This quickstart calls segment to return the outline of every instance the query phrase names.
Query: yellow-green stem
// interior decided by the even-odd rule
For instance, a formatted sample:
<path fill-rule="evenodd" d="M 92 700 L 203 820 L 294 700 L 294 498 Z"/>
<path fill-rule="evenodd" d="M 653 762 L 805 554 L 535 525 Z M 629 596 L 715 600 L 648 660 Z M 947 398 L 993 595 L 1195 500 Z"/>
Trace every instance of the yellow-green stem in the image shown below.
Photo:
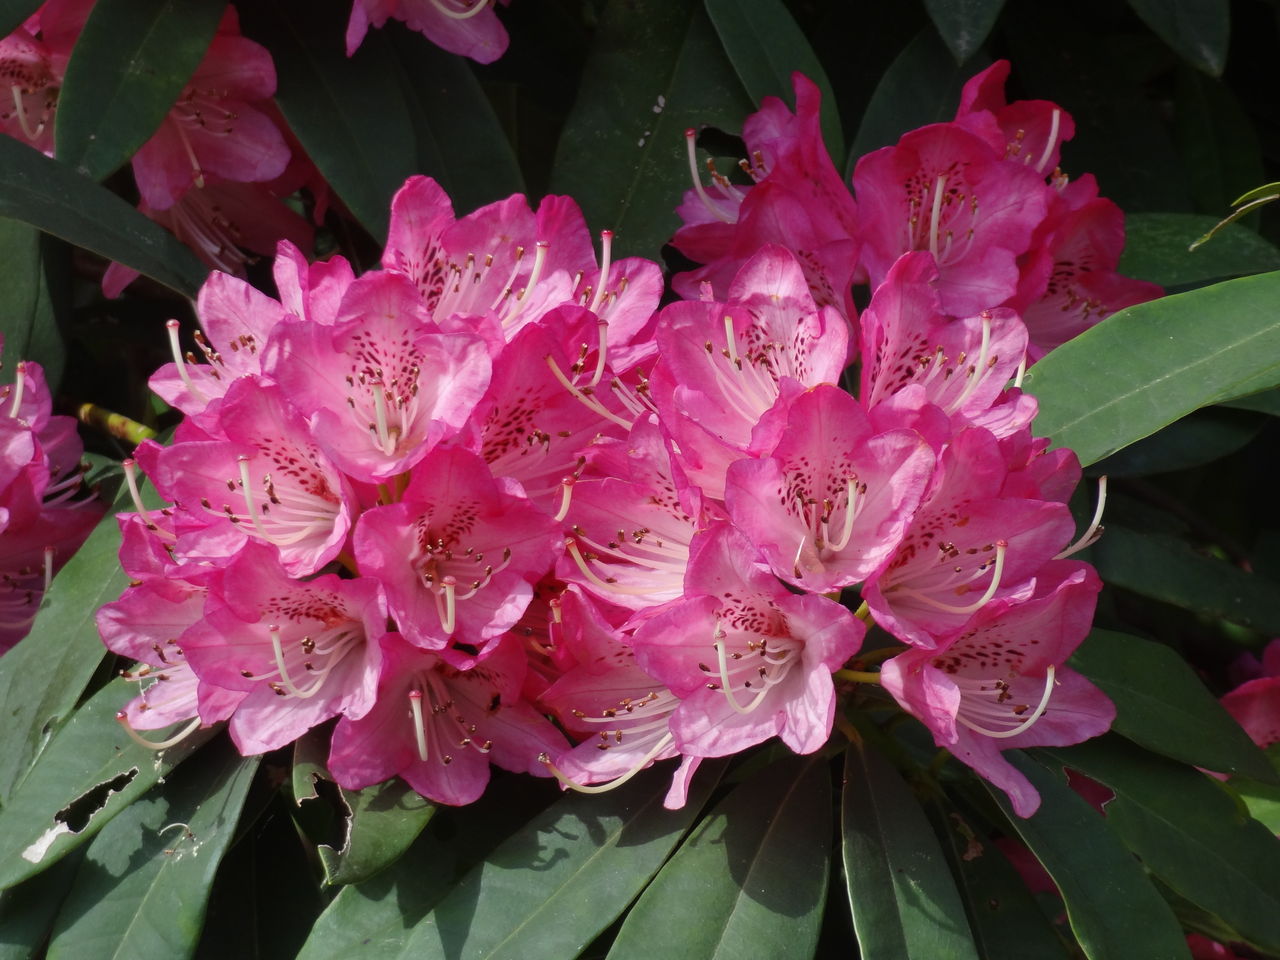
<path fill-rule="evenodd" d="M 155 437 L 157 433 L 150 428 L 129 418 L 91 403 L 83 403 L 77 410 L 78 419 L 88 425 L 126 442 L 136 445 Z"/>
<path fill-rule="evenodd" d="M 880 674 L 877 672 L 860 671 L 845 669 L 835 671 L 834 676 L 835 679 L 860 683 L 869 683 L 880 684 Z"/>

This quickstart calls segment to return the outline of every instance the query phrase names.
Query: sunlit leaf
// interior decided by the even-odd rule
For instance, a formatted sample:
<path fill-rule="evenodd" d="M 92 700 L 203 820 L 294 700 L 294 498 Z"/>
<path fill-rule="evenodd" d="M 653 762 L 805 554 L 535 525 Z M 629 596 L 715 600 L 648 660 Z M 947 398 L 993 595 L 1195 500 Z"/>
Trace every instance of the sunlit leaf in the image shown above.
<path fill-rule="evenodd" d="M 327 884 L 350 884 L 369 878 L 396 860 L 410 845 L 426 825 L 436 810 L 435 805 L 422 797 L 400 779 L 394 779 L 356 791 L 341 789 L 341 797 L 348 810 L 343 846 L 339 850 L 323 844 L 318 849 Z"/>

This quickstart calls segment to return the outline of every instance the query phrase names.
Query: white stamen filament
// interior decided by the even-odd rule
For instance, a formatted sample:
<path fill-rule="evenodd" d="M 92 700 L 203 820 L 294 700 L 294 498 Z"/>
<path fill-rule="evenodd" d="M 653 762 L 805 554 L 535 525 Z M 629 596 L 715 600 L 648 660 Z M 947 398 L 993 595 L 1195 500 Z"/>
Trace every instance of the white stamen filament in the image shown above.
<path fill-rule="evenodd" d="M 943 175 L 939 175 L 936 181 L 932 203 L 929 244 L 929 250 L 936 261 L 939 256 L 938 243 L 942 202 L 947 178 Z"/>
<path fill-rule="evenodd" d="M 991 326 L 991 316 L 984 310 L 981 316 L 982 330 L 982 338 L 978 358 L 969 368 L 966 385 L 960 394 L 947 408 L 947 413 L 954 413 L 960 409 L 973 393 L 986 374 L 990 346 Z"/>
<path fill-rule="evenodd" d="M 292 679 L 285 661 L 280 635 L 280 628 L 276 625 L 270 625 L 268 630 L 273 650 L 275 664 L 283 687 L 292 696 L 299 699 L 308 699 L 316 694 L 323 684 L 327 671 L 309 687 L 304 690 L 296 685 Z"/>
<path fill-rule="evenodd" d="M 1033 712 L 1014 727 L 1006 730 L 994 730 L 983 726 L 969 719 L 961 713 L 957 713 L 956 721 L 969 729 L 988 737 L 1003 739 L 1013 737 L 1026 731 L 1039 720 L 1047 708 L 1055 683 L 1055 666 L 1049 665 L 1046 669 L 1045 685 L 1041 699 Z M 977 712 L 992 719 L 1009 721 L 1011 711 L 1002 711 L 988 706 L 980 707 L 976 704 L 965 702 L 963 709 L 969 712 Z"/>
<path fill-rule="evenodd" d="M 1060 127 L 1061 109 L 1054 108 L 1051 121 L 1051 128 L 1042 154 L 1035 166 L 1036 172 L 1042 174 L 1051 156 L 1056 143 Z"/>
<path fill-rule="evenodd" d="M 25 390 L 25 363 L 19 362 L 15 368 L 15 381 L 12 390 L 12 398 L 9 415 L 12 418 L 17 419 L 19 414 Z"/>
<path fill-rule="evenodd" d="M 634 425 L 634 421 L 627 421 L 610 411 L 592 396 L 585 395 L 580 389 L 570 382 L 558 365 L 554 357 L 547 355 L 545 360 L 557 380 L 577 399 L 585 406 L 598 415 L 616 424 L 629 431 Z"/>
<path fill-rule="evenodd" d="M 422 694 L 421 690 L 414 689 L 409 691 L 408 696 L 413 715 L 414 729 L 419 759 L 424 762 L 429 759 L 423 713 L 421 704 Z"/>
<path fill-rule="evenodd" d="M 465 20 L 475 16 L 485 9 L 488 4 L 488 0 L 479 0 L 472 5 L 461 10 L 454 10 L 441 0 L 431 0 L 432 5 L 443 15 L 453 20 Z"/>
<path fill-rule="evenodd" d="M 1000 585 L 1007 548 L 1007 541 L 998 541 L 995 546 L 996 553 L 991 582 L 981 597 L 972 603 L 964 606 L 957 606 L 940 601 L 922 591 L 906 588 L 898 588 L 895 592 L 908 596 L 925 605 L 944 612 L 960 615 L 976 612 L 993 598 Z M 985 569 L 984 565 L 974 572 L 975 577 Z"/>
<path fill-rule="evenodd" d="M 654 591 L 649 587 L 629 587 L 602 578 L 589 567 L 586 559 L 581 552 L 574 538 L 566 538 L 565 547 L 587 580 L 604 590 L 626 595 L 645 596 L 649 595 Z"/>
<path fill-rule="evenodd" d="M 395 452 L 398 439 L 398 431 L 392 431 L 388 424 L 386 397 L 386 392 L 382 383 L 378 382 L 372 382 L 370 388 L 374 404 L 375 418 L 375 439 L 382 453 L 389 456 Z"/>
<path fill-rule="evenodd" d="M 712 216 L 724 223 L 736 223 L 736 218 L 725 213 L 719 207 L 706 192 L 702 183 L 696 156 L 696 131 L 690 128 L 685 133 L 688 163 L 694 190 L 704 206 Z"/>
<path fill-rule="evenodd" d="M 606 287 L 608 275 L 611 266 L 613 231 L 604 229 L 601 233 L 601 265 L 596 290 L 588 309 L 595 313 L 606 296 Z"/>
<path fill-rule="evenodd" d="M 1027 367 L 1027 357 L 1025 351 L 1019 363 L 1013 383 L 1013 387 L 1020 388 L 1024 378 Z"/>
<path fill-rule="evenodd" d="M 605 793 L 624 784 L 642 770 L 673 742 L 672 734 L 667 733 L 635 764 L 619 777 L 605 783 L 594 785 L 583 785 L 567 777 L 552 763 L 548 755 L 544 754 L 539 758 L 551 774 L 565 787 L 580 793 L 591 794 Z"/>
<path fill-rule="evenodd" d="M 557 523 L 563 522 L 568 513 L 572 496 L 572 490 L 576 481 L 573 476 L 566 476 L 561 481 L 561 504 L 554 518 Z"/>
<path fill-rule="evenodd" d="M 456 630 L 456 578 L 452 576 L 444 576 L 441 581 L 441 589 L 434 592 L 436 607 L 443 631 L 451 636 Z"/>
<path fill-rule="evenodd" d="M 536 242 L 534 264 L 527 282 L 517 295 L 516 300 L 522 300 L 539 282 L 547 257 L 550 245 L 548 241 L 540 240 Z"/>
<path fill-rule="evenodd" d="M 602 320 L 598 323 L 598 337 L 596 366 L 588 385 L 594 388 L 599 384 L 603 376 L 607 352 L 607 336 L 608 326 L 606 322 Z"/>
<path fill-rule="evenodd" d="M 847 500 L 845 514 L 840 537 L 835 540 L 831 540 L 829 534 L 829 525 L 824 522 L 823 527 L 829 549 L 837 552 L 844 549 L 849 543 L 861 496 L 861 491 L 856 481 L 852 476 L 846 479 Z"/>
<path fill-rule="evenodd" d="M 147 749 L 158 751 L 162 751 L 178 744 L 200 727 L 201 722 L 198 717 L 193 719 L 176 734 L 164 740 L 157 742 L 150 741 L 140 736 L 133 728 L 124 710 L 116 714 L 116 718 L 126 733 L 134 742 Z"/>
<path fill-rule="evenodd" d="M 43 132 L 45 125 L 43 118 L 34 131 L 30 128 L 23 97 L 23 89 L 16 84 L 10 87 L 13 98 L 16 112 L 21 129 L 28 140 L 34 142 Z"/>
<path fill-rule="evenodd" d="M 180 325 L 176 319 L 170 319 L 166 324 L 171 351 L 181 379 L 191 395 L 199 403 L 208 403 L 208 398 L 200 391 L 192 380 L 186 368 L 186 363 L 180 345 L 178 337 Z"/>
<path fill-rule="evenodd" d="M 55 548 L 51 546 L 47 546 L 43 548 L 44 573 L 44 589 L 46 593 L 49 590 L 53 579 L 53 562 L 55 554 Z"/>
<path fill-rule="evenodd" d="M 1101 521 L 1105 506 L 1107 494 L 1107 477 L 1103 474 L 1098 481 L 1098 501 L 1090 524 L 1077 540 L 1057 555 L 1054 559 L 1063 559 L 1095 543 L 1101 536 L 1102 532 Z"/>

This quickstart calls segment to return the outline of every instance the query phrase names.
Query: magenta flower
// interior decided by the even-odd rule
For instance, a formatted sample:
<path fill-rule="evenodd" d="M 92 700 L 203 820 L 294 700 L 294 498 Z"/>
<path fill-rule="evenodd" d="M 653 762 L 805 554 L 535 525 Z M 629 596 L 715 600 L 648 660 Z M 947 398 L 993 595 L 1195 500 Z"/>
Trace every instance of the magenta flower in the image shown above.
<path fill-rule="evenodd" d="M 1062 144 L 1075 135 L 1074 120 L 1060 106 L 1048 101 L 1017 101 L 1009 104 L 1003 90 L 1011 68 L 1008 60 L 1000 60 L 965 83 L 955 121 L 987 140 L 995 150 L 1008 160 L 1026 166 L 1042 177 L 1061 176 L 1057 168 Z"/>
<path fill-rule="evenodd" d="M 1273 639 L 1264 650 L 1260 663 L 1255 661 L 1256 676 L 1242 683 L 1222 698 L 1222 705 L 1239 722 L 1255 743 L 1264 748 L 1280 741 L 1280 639 Z"/>
<path fill-rule="evenodd" d="M 490 63 L 501 57 L 508 45 L 508 37 L 494 10 L 496 4 L 486 0 L 354 0 L 346 34 L 346 53 L 350 57 L 361 44 L 370 26 L 380 29 L 390 17 L 404 21 L 409 28 L 422 33 L 434 43 L 447 51 L 468 57 L 480 63 Z"/>

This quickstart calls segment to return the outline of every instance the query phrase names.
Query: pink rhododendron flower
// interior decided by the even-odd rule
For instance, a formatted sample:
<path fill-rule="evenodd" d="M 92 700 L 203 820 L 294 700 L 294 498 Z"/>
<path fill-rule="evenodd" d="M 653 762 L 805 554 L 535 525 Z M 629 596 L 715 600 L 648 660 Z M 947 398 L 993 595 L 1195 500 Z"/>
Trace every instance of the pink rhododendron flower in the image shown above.
<path fill-rule="evenodd" d="M 450 52 L 466 56 L 480 63 L 490 63 L 502 56 L 507 47 L 508 37 L 494 10 L 496 4 L 486 0 L 354 0 L 346 34 L 346 52 L 350 57 L 361 44 L 370 26 L 380 29 L 390 17 L 404 21 L 409 28 L 422 33 L 435 44 Z"/>
<path fill-rule="evenodd" d="M 1264 650 L 1260 663 L 1255 661 L 1257 676 L 1244 682 L 1221 698 L 1222 705 L 1241 725 L 1259 747 L 1268 747 L 1280 741 L 1280 639 L 1273 639 Z"/>

